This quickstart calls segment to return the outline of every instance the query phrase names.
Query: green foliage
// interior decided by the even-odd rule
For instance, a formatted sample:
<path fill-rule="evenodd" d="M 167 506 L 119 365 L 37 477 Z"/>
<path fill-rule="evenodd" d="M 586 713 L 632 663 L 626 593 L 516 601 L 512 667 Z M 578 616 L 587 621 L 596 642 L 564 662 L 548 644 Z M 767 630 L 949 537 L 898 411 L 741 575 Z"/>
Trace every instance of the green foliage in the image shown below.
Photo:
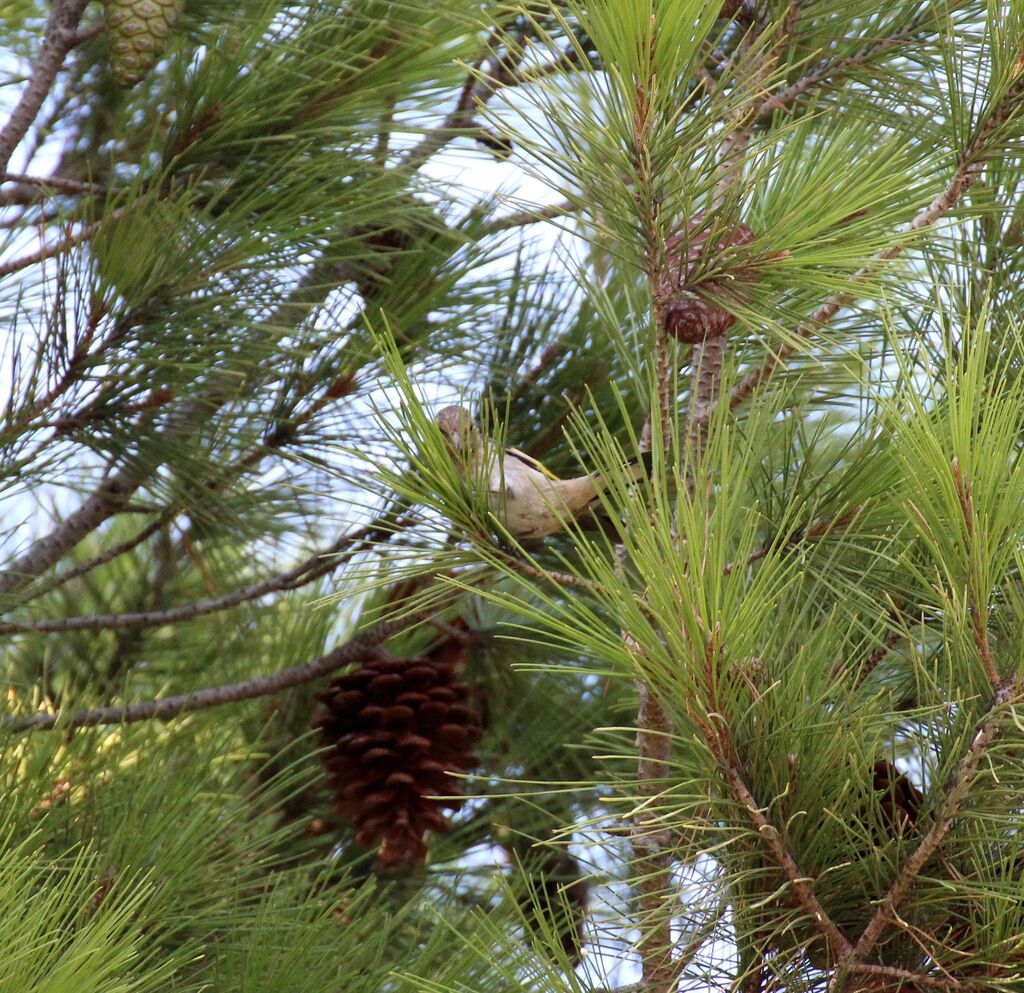
<path fill-rule="evenodd" d="M 99 9 L 90 8 L 3 181 L 0 284 L 4 402 L 0 406 L 0 632 L 6 705 L 0 745 L 0 991 L 555 991 L 698 990 L 1017 989 L 1022 958 L 1021 766 L 1024 314 L 1021 279 L 1024 7 L 1006 2 L 593 0 L 556 2 L 191 0 L 158 62 L 129 93 L 116 87 Z M 442 645 L 451 673 L 450 737 L 471 722 L 484 736 L 448 775 L 464 801 L 421 863 L 386 866 L 358 842 L 335 788 L 385 812 L 413 776 L 386 755 L 395 779 L 367 797 L 374 775 L 324 774 L 323 730 L 309 731 L 329 670 L 390 657 L 414 665 Z M 490 512 L 485 479 L 462 479 L 435 416 L 457 402 L 496 453 L 511 443 L 564 477 L 601 474 L 594 518 L 537 541 L 516 541 Z M 7 61 L 1 148 L 40 53 L 49 4 L 0 4 Z M 673 306 L 734 315 L 726 337 L 693 346 L 668 336 Z M 387 713 L 359 689 L 360 727 L 379 719 L 389 748 L 423 693 Z M 140 706 L 183 697 L 169 719 L 134 720 Z"/>

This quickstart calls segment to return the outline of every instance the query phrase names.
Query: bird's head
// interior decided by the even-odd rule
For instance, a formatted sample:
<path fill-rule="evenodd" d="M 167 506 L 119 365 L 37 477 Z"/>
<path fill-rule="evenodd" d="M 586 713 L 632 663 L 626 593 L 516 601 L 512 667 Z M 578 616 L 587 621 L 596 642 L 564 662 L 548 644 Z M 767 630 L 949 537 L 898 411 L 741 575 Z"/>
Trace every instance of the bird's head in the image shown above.
<path fill-rule="evenodd" d="M 466 409 L 458 406 L 447 406 L 437 414 L 436 422 L 441 433 L 454 453 L 464 456 L 473 454 L 478 442 L 478 435 L 470 414 Z"/>

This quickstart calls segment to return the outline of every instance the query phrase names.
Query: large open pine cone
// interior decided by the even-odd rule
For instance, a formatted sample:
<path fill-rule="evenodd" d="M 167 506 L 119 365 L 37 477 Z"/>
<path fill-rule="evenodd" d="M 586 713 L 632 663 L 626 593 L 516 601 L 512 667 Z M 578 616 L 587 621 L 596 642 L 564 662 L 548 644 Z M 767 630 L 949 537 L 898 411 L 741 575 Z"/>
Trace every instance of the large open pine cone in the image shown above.
<path fill-rule="evenodd" d="M 426 855 L 425 833 L 429 830 L 444 832 L 449 826 L 443 810 L 456 810 L 464 803 L 457 780 L 447 773 L 468 771 L 480 762 L 470 748 L 482 735 L 478 714 L 465 703 L 470 691 L 456 673 L 465 649 L 457 640 L 446 640 L 422 658 L 368 658 L 359 669 L 341 676 L 317 695 L 321 703 L 311 719 L 328 748 L 323 757 L 334 792 L 337 813 L 355 823 L 358 843 L 366 848 L 377 845 L 379 862 L 389 866 L 414 863 Z"/>
<path fill-rule="evenodd" d="M 687 231 L 673 235 L 665 242 L 669 275 L 670 299 L 663 304 L 666 330 L 680 342 L 698 344 L 707 338 L 724 335 L 736 321 L 735 315 L 705 300 L 699 290 L 718 290 L 719 295 L 736 295 L 733 288 L 723 289 L 723 281 L 717 278 L 702 281 L 699 285 L 700 289 L 689 289 L 687 284 L 699 260 L 707 251 L 706 243 L 714 231 L 706 226 L 705 212 L 699 212 L 690 220 Z M 730 233 L 721 237 L 714 249 L 716 255 L 729 247 L 748 243 L 754 239 L 754 231 L 745 224 L 739 222 Z"/>

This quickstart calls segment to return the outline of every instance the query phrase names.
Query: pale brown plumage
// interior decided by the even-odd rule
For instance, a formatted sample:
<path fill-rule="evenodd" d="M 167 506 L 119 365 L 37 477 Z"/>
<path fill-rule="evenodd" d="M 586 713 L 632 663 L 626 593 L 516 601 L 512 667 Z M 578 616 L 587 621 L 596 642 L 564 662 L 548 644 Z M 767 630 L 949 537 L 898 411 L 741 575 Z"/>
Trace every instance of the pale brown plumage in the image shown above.
<path fill-rule="evenodd" d="M 560 531 L 589 511 L 606 483 L 598 472 L 570 479 L 559 479 L 536 460 L 515 448 L 507 448 L 502 451 L 487 443 L 476 428 L 468 411 L 460 407 L 450 405 L 437 414 L 437 424 L 448 444 L 461 477 L 466 481 L 486 487 L 489 509 L 514 538 L 540 538 Z M 644 474 L 640 465 L 632 465 L 636 479 Z"/>

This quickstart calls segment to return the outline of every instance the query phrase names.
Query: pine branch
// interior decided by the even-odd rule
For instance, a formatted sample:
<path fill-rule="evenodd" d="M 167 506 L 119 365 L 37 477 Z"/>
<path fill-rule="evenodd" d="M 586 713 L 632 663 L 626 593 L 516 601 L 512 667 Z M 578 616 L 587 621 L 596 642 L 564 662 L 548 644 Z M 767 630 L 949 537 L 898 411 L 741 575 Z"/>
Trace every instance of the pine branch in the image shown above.
<path fill-rule="evenodd" d="M 293 568 L 261 581 L 220 596 L 194 602 L 180 607 L 119 614 L 85 615 L 34 621 L 0 623 L 0 635 L 28 632 L 45 633 L 151 627 L 183 622 L 231 608 L 274 592 L 297 589 L 338 568 L 356 554 L 374 542 L 386 539 L 401 529 L 415 522 L 410 518 L 398 519 L 394 513 L 383 515 L 372 522 L 336 540 L 326 547 L 315 552 Z"/>
<path fill-rule="evenodd" d="M 787 548 L 804 542 L 817 540 L 826 537 L 834 531 L 845 528 L 854 523 L 864 507 L 858 506 L 837 518 L 820 520 L 806 529 L 802 528 L 793 531 L 780 542 L 772 542 L 756 549 L 740 562 L 728 562 L 723 569 L 723 575 L 729 575 L 739 567 L 748 567 L 761 560 L 778 548 Z"/>
<path fill-rule="evenodd" d="M 796 100 L 822 83 L 840 78 L 851 70 L 865 67 L 876 57 L 895 47 L 915 41 L 925 28 L 926 15 L 922 15 L 911 22 L 904 30 L 876 39 L 851 56 L 827 61 L 792 84 L 763 97 L 756 111 L 756 115 L 761 118 L 777 110 L 788 111 Z M 925 11 L 929 18 L 932 12 Z"/>
<path fill-rule="evenodd" d="M 67 714 L 42 712 L 21 717 L 10 716 L 0 719 L 0 729 L 11 731 L 71 730 L 76 728 L 139 722 L 152 719 L 166 719 L 223 705 L 275 694 L 283 690 L 309 683 L 380 650 L 380 645 L 394 634 L 420 623 L 431 612 L 425 611 L 395 620 L 383 622 L 355 636 L 316 660 L 283 670 L 270 676 L 211 687 L 189 693 L 127 705 L 84 709 Z"/>
<path fill-rule="evenodd" d="M 479 58 L 468 71 L 455 106 L 438 127 L 430 132 L 421 142 L 408 152 L 402 161 L 401 167 L 414 172 L 460 134 L 473 127 L 474 119 L 477 113 L 494 95 L 501 88 L 508 85 L 516 85 L 516 68 L 521 58 L 521 53 L 514 52 L 511 48 L 503 56 L 493 53 L 487 68 L 480 72 L 486 57 Z M 491 50 L 499 41 L 500 34 L 496 29 L 485 44 L 485 49 Z"/>
<path fill-rule="evenodd" d="M 673 852 L 669 832 L 659 824 L 651 805 L 662 790 L 670 769 L 672 723 L 649 683 L 641 677 L 635 681 L 638 700 L 636 745 L 638 791 L 641 799 L 632 821 L 631 844 L 637 857 L 637 888 L 645 935 L 640 951 L 644 993 L 670 993 L 675 987 L 679 970 L 671 955 L 675 944 L 672 932 L 674 889 L 672 874 Z M 647 75 L 636 81 L 637 94 L 633 117 L 634 177 L 642 231 L 646 273 L 654 306 L 654 367 L 657 411 L 648 411 L 641 444 L 644 449 L 657 449 L 665 459 L 669 453 L 673 423 L 672 398 L 673 370 L 671 366 L 665 301 L 668 297 L 650 148 L 655 121 L 653 63 L 648 59 L 640 59 Z M 623 641 L 631 641 L 628 631 L 622 632 Z M 625 557 L 624 547 L 620 545 L 620 563 Z M 656 24 L 653 14 L 651 46 Z"/>
<path fill-rule="evenodd" d="M 67 54 L 78 41 L 77 27 L 89 0 L 55 0 L 48 19 L 38 60 L 18 103 L 0 133 L 0 173 L 5 173 L 13 153 L 35 120 L 47 97 Z"/>
<path fill-rule="evenodd" d="M 979 991 L 983 988 L 973 983 L 965 983 L 956 979 L 923 975 L 899 968 L 886 966 L 866 964 L 857 964 L 850 967 L 854 973 L 868 977 L 874 977 L 885 983 L 877 988 L 886 990 L 916 987 L 923 989 L 945 991 L 949 993 Z"/>
<path fill-rule="evenodd" d="M 579 206 L 568 201 L 543 207 L 532 208 L 516 212 L 512 214 L 497 218 L 479 227 L 479 238 L 483 238 L 516 228 L 546 221 L 573 214 L 579 210 Z"/>
<path fill-rule="evenodd" d="M 0 175 L 0 184 L 11 183 L 37 188 L 43 195 L 48 196 L 54 193 L 75 193 L 102 196 L 107 192 L 103 187 L 96 184 L 59 176 L 41 177 L 17 173 L 5 172 Z"/>
<path fill-rule="evenodd" d="M 849 948 L 837 964 L 835 973 L 829 987 L 829 993 L 843 993 L 850 989 L 851 969 L 867 957 L 911 891 L 921 870 L 940 846 L 955 818 L 959 813 L 988 748 L 999 731 L 993 713 L 1020 696 L 1019 683 L 1015 680 L 997 689 L 979 724 L 969 747 L 947 789 L 940 813 L 915 850 L 904 862 L 885 896 L 879 903 L 872 917 L 854 946 Z"/>
<path fill-rule="evenodd" d="M 7 595 L 48 569 L 81 540 L 119 511 L 130 497 L 142 484 L 149 472 L 143 465 L 134 465 L 121 470 L 107 479 L 69 515 L 48 534 L 35 540 L 27 550 L 0 574 L 0 596 Z"/>
<path fill-rule="evenodd" d="M 720 758 L 727 766 L 726 774 L 731 790 L 744 809 L 778 866 L 787 874 L 794 895 L 824 936 L 833 955 L 846 957 L 851 953 L 852 947 L 818 900 L 809 881 L 810 877 L 803 872 L 792 855 L 783 844 L 777 830 L 765 818 L 745 781 L 735 756 L 722 754 L 722 748 L 716 748 Z"/>
<path fill-rule="evenodd" d="M 768 51 L 761 49 L 749 56 L 754 60 L 753 70 L 742 84 L 748 91 L 746 99 L 726 122 L 716 168 L 718 179 L 714 202 L 719 209 L 737 200 L 743 177 L 744 161 L 757 117 L 755 97 L 762 89 L 774 62 Z M 721 375 L 726 353 L 726 335 L 720 334 L 707 338 L 693 347 L 691 365 L 691 392 L 688 416 L 688 443 L 692 452 L 699 456 L 703 451 L 712 408 L 717 403 Z M 796 8 L 792 3 L 780 25 L 774 48 L 779 51 L 788 41 L 795 22 Z M 766 26 L 759 20 L 764 11 L 757 10 L 759 30 L 749 32 L 741 44 L 741 56 L 749 51 Z M 697 459 L 690 457 L 687 471 L 687 484 L 692 487 L 695 482 L 690 468 Z"/>
<path fill-rule="evenodd" d="M 166 511 L 161 517 L 147 525 L 132 537 L 108 549 L 102 553 L 61 574 L 40 588 L 32 590 L 31 598 L 34 599 L 49 593 L 63 585 L 86 574 L 135 548 L 161 529 L 174 516 Z"/>
<path fill-rule="evenodd" d="M 992 135 L 1009 117 L 1024 94 L 1024 75 L 1020 75 L 1010 87 L 989 118 L 965 151 L 951 181 L 941 193 L 909 223 L 904 233 L 909 235 L 928 228 L 945 215 L 957 204 L 981 173 L 984 163 L 982 156 Z M 746 374 L 732 389 L 729 400 L 730 409 L 734 409 L 752 396 L 796 350 L 795 344 L 787 343 L 769 356 L 762 365 Z M 850 292 L 840 292 L 833 295 L 811 314 L 804 326 L 796 329 L 794 338 L 809 339 L 815 332 L 828 325 L 840 310 L 855 298 Z M 853 281 L 862 281 L 876 274 L 885 262 L 895 259 L 906 249 L 906 242 L 881 251 L 853 274 Z M 701 424 L 706 425 L 711 415 L 710 411 Z"/>
<path fill-rule="evenodd" d="M 106 226 L 117 222 L 134 206 L 142 202 L 142 198 L 137 198 L 133 204 L 110 211 L 100 220 L 54 242 L 44 245 L 40 249 L 6 263 L 0 264 L 0 277 L 8 276 L 67 251 L 90 240 Z"/>
<path fill-rule="evenodd" d="M 135 491 L 141 486 L 152 470 L 141 464 L 126 467 L 106 481 L 71 514 L 49 534 L 36 540 L 13 564 L 0 573 L 0 597 L 11 593 L 52 566 L 77 543 L 121 510 Z M 289 319 L 296 325 L 307 317 L 311 307 L 326 298 L 332 288 L 328 276 L 335 271 L 335 266 L 321 262 L 313 266 L 271 317 L 270 322 Z M 167 431 L 168 437 L 181 438 L 188 434 L 197 419 L 206 420 L 241 388 L 232 377 L 219 382 L 215 379 L 183 409 L 171 418 Z M 266 375 L 257 368 L 242 386 L 253 387 L 257 373 Z M 242 468 L 248 468 L 255 459 L 250 459 Z"/>

